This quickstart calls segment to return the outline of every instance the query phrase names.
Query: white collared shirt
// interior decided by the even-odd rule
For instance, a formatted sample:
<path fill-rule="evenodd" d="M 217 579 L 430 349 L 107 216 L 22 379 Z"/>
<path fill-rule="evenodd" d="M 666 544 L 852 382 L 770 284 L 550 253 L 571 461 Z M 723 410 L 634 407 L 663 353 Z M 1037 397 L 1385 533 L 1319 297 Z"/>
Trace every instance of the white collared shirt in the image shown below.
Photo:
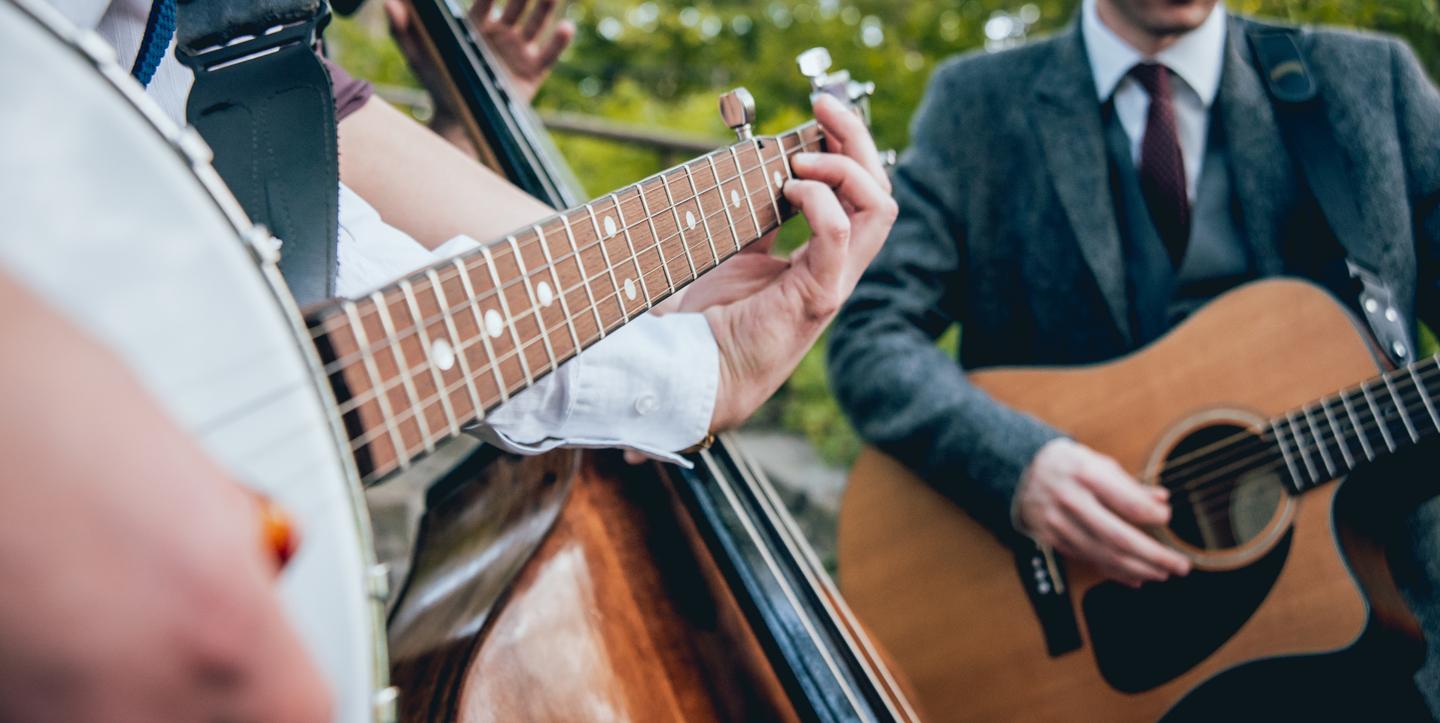
<path fill-rule="evenodd" d="M 707 320 L 698 312 L 663 315 L 644 314 L 490 413 L 477 432 L 488 441 L 514 452 L 535 454 L 561 446 L 605 448 L 626 447 L 666 461 L 689 465 L 677 452 L 699 443 L 708 433 L 718 390 L 720 354 Z M 346 186 L 340 184 L 336 292 L 341 297 L 359 298 L 399 277 L 478 246 L 474 240 L 461 235 L 431 252 L 401 231 L 385 223 L 374 208 Z M 151 6 L 150 0 L 51 0 L 51 4 L 75 24 L 94 31 L 115 49 L 120 67 L 128 69 L 137 53 Z M 185 107 L 194 74 L 175 59 L 174 40 L 145 92 L 176 124 L 185 125 Z"/>
<path fill-rule="evenodd" d="M 1227 12 L 1223 3 L 1218 4 L 1204 23 L 1153 57 L 1143 55 L 1114 32 L 1100 19 L 1095 0 L 1084 0 L 1081 28 L 1099 100 L 1103 103 L 1113 97 L 1116 114 L 1131 143 L 1132 157 L 1138 167 L 1151 99 L 1141 85 L 1129 76 L 1130 69 L 1141 62 L 1158 62 L 1168 67 L 1179 81 L 1171 84 L 1190 199 L 1194 200 L 1208 141 L 1210 110 L 1218 94 L 1224 59 L 1227 30 Z"/>

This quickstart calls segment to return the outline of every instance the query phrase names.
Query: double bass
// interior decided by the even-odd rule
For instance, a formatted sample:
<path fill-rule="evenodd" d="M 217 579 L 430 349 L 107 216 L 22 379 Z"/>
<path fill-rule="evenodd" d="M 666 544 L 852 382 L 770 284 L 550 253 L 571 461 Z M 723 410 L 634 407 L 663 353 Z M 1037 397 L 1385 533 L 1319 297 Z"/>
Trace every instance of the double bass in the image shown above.
<path fill-rule="evenodd" d="M 915 721 L 919 716 L 763 475 L 731 439 L 722 436 L 711 448 L 690 456 L 693 467 L 625 465 L 615 454 L 564 451 L 530 459 L 508 456 L 486 447 L 457 451 L 458 464 L 427 481 L 390 492 L 390 480 L 371 487 L 369 497 L 410 512 L 375 519 L 418 518 L 412 540 L 390 555 L 405 571 L 387 617 L 392 682 L 398 692 L 401 721 L 537 720 L 716 720 Z M 537 198 L 559 209 L 578 205 L 581 195 L 527 105 L 513 98 L 494 58 L 458 6 L 441 0 L 412 0 L 415 21 L 482 161 Z M 873 87 L 829 70 L 828 54 L 810 50 L 802 63 L 814 90 L 861 102 Z M 754 103 L 741 89 L 722 100 L 727 122 L 758 149 L 763 141 L 748 138 Z"/>

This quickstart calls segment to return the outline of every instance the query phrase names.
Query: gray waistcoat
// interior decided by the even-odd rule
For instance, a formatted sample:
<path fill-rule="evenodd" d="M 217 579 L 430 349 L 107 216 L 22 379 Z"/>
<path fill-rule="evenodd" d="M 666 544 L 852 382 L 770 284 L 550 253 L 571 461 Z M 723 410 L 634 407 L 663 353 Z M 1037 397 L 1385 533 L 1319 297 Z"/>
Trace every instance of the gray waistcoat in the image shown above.
<path fill-rule="evenodd" d="M 1191 237 L 1178 272 L 1172 268 L 1144 201 L 1127 134 L 1112 111 L 1106 110 L 1106 140 L 1112 168 L 1112 194 L 1125 246 L 1132 319 L 1141 342 L 1152 340 L 1214 297 L 1257 275 L 1249 247 L 1244 240 L 1225 139 L 1217 123 L 1213 123 L 1193 203 Z"/>

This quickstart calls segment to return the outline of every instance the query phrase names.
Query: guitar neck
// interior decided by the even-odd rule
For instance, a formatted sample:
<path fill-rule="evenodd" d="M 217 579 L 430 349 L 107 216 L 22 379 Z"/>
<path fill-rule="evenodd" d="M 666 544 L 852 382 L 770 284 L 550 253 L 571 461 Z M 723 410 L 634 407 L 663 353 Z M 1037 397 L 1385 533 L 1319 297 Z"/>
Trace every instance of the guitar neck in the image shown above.
<path fill-rule="evenodd" d="M 789 160 L 797 152 L 820 150 L 825 142 L 819 125 L 812 122 L 776 137 L 752 139 L 714 152 L 536 224 L 476 250 L 417 272 L 363 299 L 339 302 L 312 315 L 311 328 L 335 393 L 362 477 L 369 482 L 402 468 L 577 355 L 744 248 L 772 232 L 794 213 L 780 191 L 791 174 Z"/>
<path fill-rule="evenodd" d="M 1440 434 L 1440 358 L 1431 357 L 1377 376 L 1357 386 L 1291 411 L 1270 421 L 1266 441 L 1275 447 L 1294 491 L 1304 491 L 1334 479 L 1365 463 L 1400 451 Z"/>

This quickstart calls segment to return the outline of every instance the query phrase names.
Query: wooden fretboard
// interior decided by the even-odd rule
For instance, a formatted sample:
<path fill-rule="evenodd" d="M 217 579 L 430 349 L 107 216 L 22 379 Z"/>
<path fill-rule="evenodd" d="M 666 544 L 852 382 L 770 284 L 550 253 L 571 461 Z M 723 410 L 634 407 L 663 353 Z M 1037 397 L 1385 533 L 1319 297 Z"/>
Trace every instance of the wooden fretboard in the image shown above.
<path fill-rule="evenodd" d="M 361 475 L 369 482 L 406 466 L 472 422 L 745 247 L 778 228 L 793 212 L 780 192 L 790 173 L 789 158 L 797 152 L 821 150 L 824 140 L 820 126 L 812 122 L 777 137 L 751 140 L 714 152 L 515 233 L 502 240 L 411 275 L 363 299 L 339 302 L 311 315 L 311 329 L 336 395 Z"/>

